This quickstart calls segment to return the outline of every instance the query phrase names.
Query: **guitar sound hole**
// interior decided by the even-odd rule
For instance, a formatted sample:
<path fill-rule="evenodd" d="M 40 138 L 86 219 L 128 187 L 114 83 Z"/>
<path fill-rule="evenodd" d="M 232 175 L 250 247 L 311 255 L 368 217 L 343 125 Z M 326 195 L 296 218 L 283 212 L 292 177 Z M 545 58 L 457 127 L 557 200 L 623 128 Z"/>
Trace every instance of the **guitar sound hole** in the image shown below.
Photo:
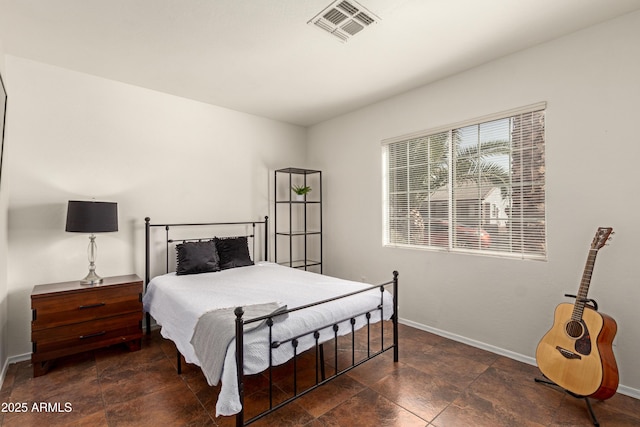
<path fill-rule="evenodd" d="M 571 321 L 566 324 L 566 331 L 569 336 L 576 339 L 582 336 L 584 331 L 583 327 L 581 323 L 582 322 L 575 321 Z"/>

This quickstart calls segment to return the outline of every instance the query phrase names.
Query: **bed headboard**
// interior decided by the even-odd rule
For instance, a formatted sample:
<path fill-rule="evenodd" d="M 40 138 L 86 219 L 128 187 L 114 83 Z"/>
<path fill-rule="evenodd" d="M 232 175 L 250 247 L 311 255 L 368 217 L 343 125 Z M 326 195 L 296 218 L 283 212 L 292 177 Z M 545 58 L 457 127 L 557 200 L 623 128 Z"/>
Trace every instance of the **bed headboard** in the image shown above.
<path fill-rule="evenodd" d="M 261 221 L 217 222 L 205 223 L 183 223 L 161 224 L 152 224 L 149 217 L 145 217 L 145 288 L 151 279 L 152 241 L 152 228 L 164 228 L 164 235 L 160 242 L 164 246 L 163 250 L 165 254 L 165 273 L 170 272 L 170 260 L 175 258 L 175 245 L 184 242 L 209 240 L 215 237 L 232 236 L 244 236 L 251 240 L 249 244 L 252 258 L 255 262 L 258 251 L 257 244 L 256 226 L 263 226 L 262 243 L 262 260 L 268 260 L 268 254 L 269 244 L 268 240 L 269 230 L 268 215 Z M 215 233 L 211 235 L 204 235 L 207 233 Z M 205 234 L 199 236 L 201 232 Z M 174 255 L 170 258 L 170 253 Z"/>

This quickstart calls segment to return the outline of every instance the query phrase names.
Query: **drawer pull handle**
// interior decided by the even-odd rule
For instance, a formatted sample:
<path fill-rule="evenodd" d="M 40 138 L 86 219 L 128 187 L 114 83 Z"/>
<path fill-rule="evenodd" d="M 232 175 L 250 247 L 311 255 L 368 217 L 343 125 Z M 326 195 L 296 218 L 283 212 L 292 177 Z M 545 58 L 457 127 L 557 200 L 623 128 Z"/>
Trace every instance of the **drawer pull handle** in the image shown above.
<path fill-rule="evenodd" d="M 81 339 L 86 339 L 99 336 L 106 334 L 106 331 L 103 331 L 99 332 L 87 335 L 82 335 L 78 338 Z"/>
<path fill-rule="evenodd" d="M 106 305 L 106 303 L 102 302 L 100 303 L 93 304 L 87 305 L 83 305 L 79 306 L 79 309 L 84 309 L 100 307 Z"/>

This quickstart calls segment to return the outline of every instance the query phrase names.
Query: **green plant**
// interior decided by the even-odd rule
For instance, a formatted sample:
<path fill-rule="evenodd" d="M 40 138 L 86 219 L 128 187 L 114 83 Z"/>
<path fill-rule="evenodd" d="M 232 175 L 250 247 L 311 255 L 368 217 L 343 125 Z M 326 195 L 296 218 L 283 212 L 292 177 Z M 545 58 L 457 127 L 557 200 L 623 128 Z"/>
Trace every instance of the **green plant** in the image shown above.
<path fill-rule="evenodd" d="M 292 188 L 293 192 L 297 194 L 298 195 L 305 195 L 311 191 L 312 190 L 311 187 L 307 186 L 293 186 Z"/>

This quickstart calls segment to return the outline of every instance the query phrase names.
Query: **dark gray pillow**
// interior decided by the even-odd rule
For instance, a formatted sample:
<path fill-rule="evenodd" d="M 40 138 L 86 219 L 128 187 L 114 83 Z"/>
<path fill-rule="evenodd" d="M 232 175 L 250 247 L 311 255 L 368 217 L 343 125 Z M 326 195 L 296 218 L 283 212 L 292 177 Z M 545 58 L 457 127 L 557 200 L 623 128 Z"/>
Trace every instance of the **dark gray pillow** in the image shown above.
<path fill-rule="evenodd" d="M 176 275 L 196 274 L 200 273 L 220 271 L 219 258 L 216 248 L 216 243 L 212 240 L 207 241 L 186 242 L 176 245 L 177 255 L 177 262 Z"/>
<path fill-rule="evenodd" d="M 249 253 L 247 236 L 238 237 L 215 238 L 215 244 L 220 260 L 220 268 L 223 270 L 238 267 L 254 265 Z"/>

